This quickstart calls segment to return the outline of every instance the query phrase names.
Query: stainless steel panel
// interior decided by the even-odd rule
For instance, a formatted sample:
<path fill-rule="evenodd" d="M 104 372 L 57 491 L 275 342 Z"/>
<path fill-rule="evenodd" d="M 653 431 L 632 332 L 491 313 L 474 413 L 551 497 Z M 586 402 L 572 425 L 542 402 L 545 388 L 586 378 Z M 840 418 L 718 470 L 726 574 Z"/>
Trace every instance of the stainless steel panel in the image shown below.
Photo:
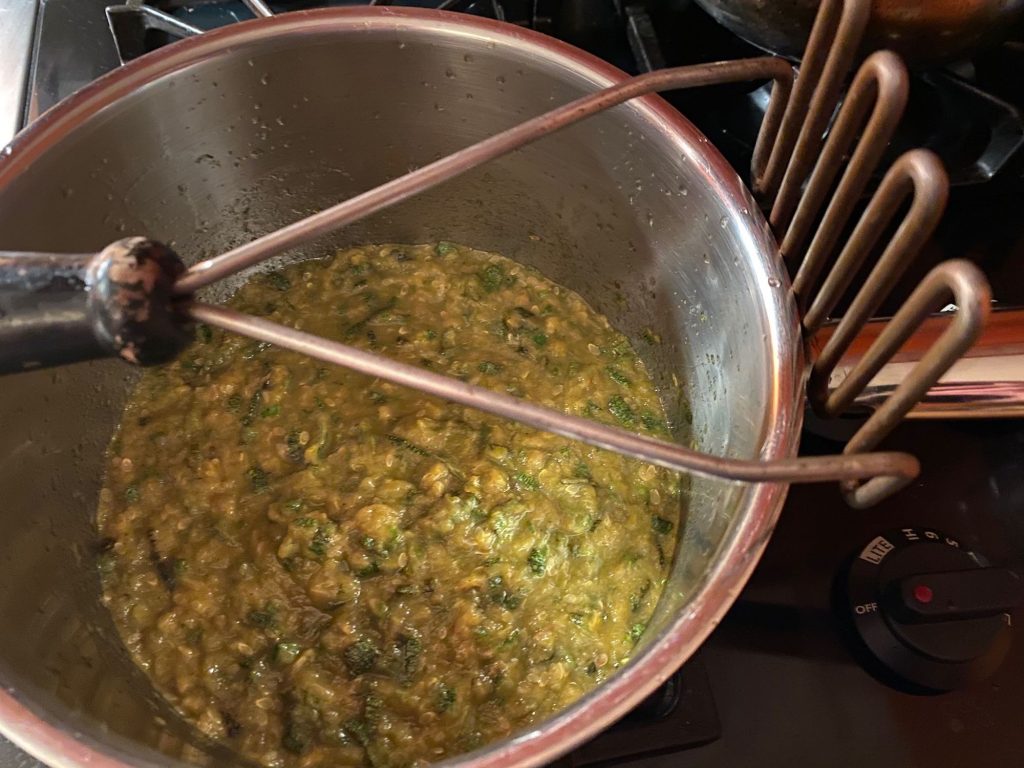
<path fill-rule="evenodd" d="M 110 0 L 42 0 L 36 30 L 36 40 L 25 102 L 25 124 L 32 122 L 54 105 L 102 75 L 118 67 L 120 63 L 104 10 Z"/>
<path fill-rule="evenodd" d="M 0 72 L 4 73 L 0 87 L 0 145 L 6 144 L 22 126 L 26 100 L 25 96 L 30 67 L 38 4 L 36 0 L 0 0 Z"/>

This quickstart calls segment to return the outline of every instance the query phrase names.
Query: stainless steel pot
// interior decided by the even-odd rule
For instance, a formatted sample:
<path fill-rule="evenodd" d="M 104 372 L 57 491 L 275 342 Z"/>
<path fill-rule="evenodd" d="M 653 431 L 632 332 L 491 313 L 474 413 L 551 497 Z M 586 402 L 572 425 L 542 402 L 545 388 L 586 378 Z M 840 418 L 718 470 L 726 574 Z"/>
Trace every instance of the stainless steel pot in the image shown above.
<path fill-rule="evenodd" d="M 143 232 L 169 242 L 191 261 L 210 256 L 625 76 L 605 63 L 547 37 L 464 15 L 364 8 L 291 14 L 225 28 L 163 49 L 97 81 L 38 120 L 0 158 L 0 230 L 5 248 L 44 251 L 98 249 L 126 233 Z M 304 251 L 309 256 L 343 243 L 449 239 L 505 253 L 574 288 L 634 339 L 649 326 L 665 340 L 660 347 L 639 346 L 659 383 L 668 388 L 674 374 L 686 383 L 694 425 L 676 437 L 720 455 L 765 459 L 794 455 L 801 421 L 803 364 L 796 312 L 771 233 L 739 177 L 694 127 L 657 97 L 646 97 L 611 110 L 380 214 Z M 98 599 L 92 522 L 102 456 L 134 374 L 114 361 L 0 379 L 0 540 L 0 606 L 7 630 L 0 632 L 0 731 L 31 753 L 54 765 L 231 764 L 232 755 L 197 740 L 128 660 Z M 625 714 L 695 651 L 738 594 L 768 539 L 786 492 L 780 485 L 738 485 L 694 478 L 688 491 L 688 514 L 668 587 L 632 663 L 577 704 L 528 732 L 452 761 L 473 766 L 537 765 L 550 761 Z"/>
<path fill-rule="evenodd" d="M 869 3 L 871 10 L 865 40 L 865 50 L 889 49 L 898 52 L 909 64 L 931 64 L 951 60 L 1004 38 L 1014 23 L 1024 17 L 1024 0 L 846 0 Z M 789 56 L 798 56 L 804 49 L 821 0 L 696 0 L 713 18 L 736 34 L 755 45 L 769 51 Z"/>

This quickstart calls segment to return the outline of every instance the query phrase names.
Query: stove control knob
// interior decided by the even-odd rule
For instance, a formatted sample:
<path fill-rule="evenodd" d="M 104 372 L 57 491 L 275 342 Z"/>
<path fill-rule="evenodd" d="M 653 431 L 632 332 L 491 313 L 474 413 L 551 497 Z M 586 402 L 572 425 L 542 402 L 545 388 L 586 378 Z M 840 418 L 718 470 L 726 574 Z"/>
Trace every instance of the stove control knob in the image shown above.
<path fill-rule="evenodd" d="M 865 652 L 866 665 L 883 679 L 897 687 L 918 693 L 948 691 L 989 676 L 1002 662 L 1010 643 L 1010 611 L 1024 604 L 1024 580 L 1012 570 L 989 567 L 980 556 L 964 550 L 958 541 L 932 529 L 902 528 L 874 538 L 855 557 L 844 579 L 840 580 L 841 591 L 840 610 L 852 627 L 859 650 Z"/>

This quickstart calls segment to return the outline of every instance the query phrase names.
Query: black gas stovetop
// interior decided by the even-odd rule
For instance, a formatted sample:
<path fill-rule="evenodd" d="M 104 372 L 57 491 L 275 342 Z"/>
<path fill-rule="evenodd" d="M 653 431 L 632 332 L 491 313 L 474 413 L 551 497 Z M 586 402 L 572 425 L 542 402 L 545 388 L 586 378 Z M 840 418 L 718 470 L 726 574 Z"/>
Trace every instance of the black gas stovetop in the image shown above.
<path fill-rule="evenodd" d="M 737 603 L 698 654 L 628 718 L 560 762 L 565 765 L 678 766 L 1003 766 L 1024 764 L 1024 644 L 1012 627 L 1013 573 L 1024 571 L 1024 422 L 980 421 L 906 423 L 883 446 L 912 452 L 921 458 L 924 470 L 916 484 L 870 511 L 852 511 L 834 486 L 794 487 L 763 559 Z M 927 145 L 945 160 L 954 186 L 939 232 L 904 279 L 903 294 L 936 262 L 953 257 L 971 258 L 987 272 L 1000 306 L 1024 306 L 1024 28 L 1010 35 L 1010 42 L 969 60 L 914 75 L 909 108 L 892 151 Z M 562 38 L 631 71 L 759 54 L 723 29 L 688 0 L 421 0 L 386 4 L 440 7 L 497 18 Z M 760 115 L 756 98 L 733 86 L 685 93 L 671 99 L 739 169 L 746 169 Z M 37 48 L 34 67 L 37 83 L 25 119 L 117 63 L 116 47 L 110 37 L 85 43 L 96 54 L 88 67 L 66 55 L 52 63 Z M 49 0 L 37 11 L 36 44 L 108 34 L 101 1 Z M 233 0 L 153 0 L 152 6 L 202 30 L 250 17 L 243 3 Z M 172 35 L 128 24 L 121 51 L 167 44 Z M 804 434 L 804 453 L 835 452 L 838 446 L 809 430 Z M 272 1 L 274 11 L 363 2 Z M 2 764 L 34 764 L 7 745 L 0 753 Z M 72 25 L 68 19 L 87 5 L 94 18 Z"/>

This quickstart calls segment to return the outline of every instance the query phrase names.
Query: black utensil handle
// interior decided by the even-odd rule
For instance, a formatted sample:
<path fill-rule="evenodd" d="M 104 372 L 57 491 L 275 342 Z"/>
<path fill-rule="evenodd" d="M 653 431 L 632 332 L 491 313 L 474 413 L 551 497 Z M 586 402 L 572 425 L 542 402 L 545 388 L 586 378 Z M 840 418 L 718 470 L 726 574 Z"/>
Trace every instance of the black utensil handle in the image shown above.
<path fill-rule="evenodd" d="M 129 238 L 115 242 L 97 254 L 60 254 L 0 251 L 0 373 L 9 373 L 115 355 L 139 365 L 159 364 L 173 358 L 191 339 L 181 299 L 173 297 L 173 283 L 184 270 L 182 262 L 167 246 L 143 238 Z"/>
<path fill-rule="evenodd" d="M 89 266 L 97 254 L 55 254 L 0 252 L 0 374 L 94 358 L 108 354 L 93 331 L 88 298 Z"/>

